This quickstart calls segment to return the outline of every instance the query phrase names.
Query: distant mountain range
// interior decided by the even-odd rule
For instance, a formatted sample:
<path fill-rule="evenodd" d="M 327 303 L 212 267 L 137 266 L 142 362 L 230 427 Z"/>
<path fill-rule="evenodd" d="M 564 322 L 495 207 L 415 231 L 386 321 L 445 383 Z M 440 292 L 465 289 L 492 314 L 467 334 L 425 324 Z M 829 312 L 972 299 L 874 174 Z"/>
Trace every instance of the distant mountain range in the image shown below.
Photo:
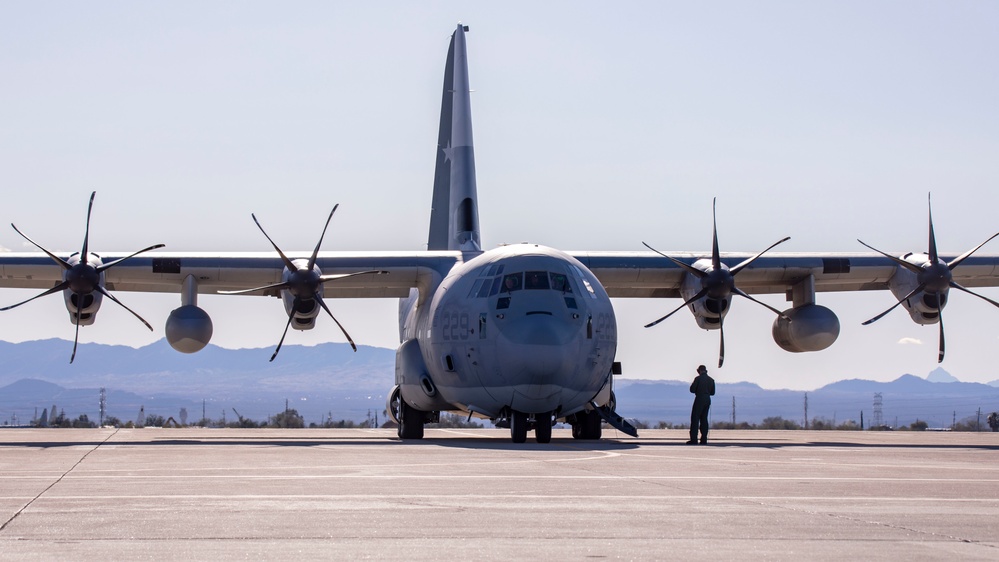
<path fill-rule="evenodd" d="M 71 342 L 55 339 L 18 343 L 0 342 L 0 425 L 9 421 L 13 412 L 24 422 L 54 405 L 72 418 L 86 413 L 91 420 L 98 419 L 100 386 L 107 392 L 107 413 L 124 421 L 136 419 L 141 406 L 147 415 L 178 416 L 179 409 L 187 408 L 189 422 L 202 418 L 202 410 L 210 419 L 235 419 L 234 408 L 244 417 L 262 420 L 283 410 L 286 401 L 309 421 L 319 423 L 328 417 L 358 421 L 385 408 L 385 395 L 394 382 L 395 350 L 362 346 L 354 353 L 347 344 L 329 343 L 312 347 L 288 345 L 275 363 L 268 362 L 271 348 L 229 350 L 210 345 L 194 356 L 177 353 L 163 340 L 141 348 L 81 343 L 74 364 L 67 363 Z M 962 383 L 939 367 L 925 379 L 908 374 L 888 383 L 854 379 L 837 382 L 807 393 L 809 419 L 822 418 L 839 423 L 850 419 L 858 421 L 862 410 L 866 427 L 873 423 L 875 393 L 881 393 L 883 424 L 906 425 L 919 419 L 934 427 L 949 427 L 955 418 L 960 421 L 977 414 L 999 410 L 999 380 L 986 384 Z M 805 391 L 763 389 L 754 383 L 719 383 L 712 407 L 713 421 L 731 420 L 734 403 L 735 421 L 757 423 L 766 417 L 778 416 L 801 423 L 804 419 Z M 690 405 L 689 381 L 654 381 L 617 378 L 614 385 L 620 415 L 648 422 L 687 423 Z"/>
<path fill-rule="evenodd" d="M 711 421 L 730 421 L 734 410 L 736 422 L 759 423 L 763 418 L 777 416 L 800 423 L 804 422 L 806 394 L 809 420 L 821 418 L 838 424 L 851 419 L 859 424 L 862 411 L 866 428 L 875 422 L 875 393 L 881 394 L 881 424 L 895 426 L 908 425 L 917 420 L 925 421 L 932 427 L 950 427 L 954 421 L 963 421 L 977 414 L 978 407 L 983 411 L 982 424 L 989 412 L 999 410 L 999 387 L 987 384 L 954 382 L 939 383 L 907 374 L 891 382 L 883 382 L 855 379 L 836 382 L 812 391 L 769 390 L 752 383 L 718 383 L 711 409 Z M 615 392 L 621 415 L 651 422 L 660 421 L 689 422 L 690 403 L 689 382 L 622 380 L 617 383 Z"/>
<path fill-rule="evenodd" d="M 164 339 L 141 348 L 81 343 L 73 365 L 68 362 L 72 342 L 54 339 L 17 343 L 0 342 L 0 425 L 15 411 L 20 419 L 28 419 L 54 404 L 73 418 L 84 412 L 94 421 L 99 415 L 99 387 L 107 388 L 107 414 L 126 420 L 134 420 L 143 405 L 146 413 L 177 417 L 180 408 L 187 408 L 189 422 L 202 418 L 202 410 L 210 419 L 235 419 L 234 408 L 245 417 L 262 420 L 283 410 L 286 402 L 306 417 L 306 422 L 320 422 L 332 413 L 335 419 L 364 419 L 369 409 L 380 414 L 385 407 L 385 394 L 394 383 L 394 350 L 360 345 L 355 354 L 347 344 L 321 344 L 313 347 L 286 345 L 276 362 L 268 362 L 272 348 L 230 350 L 211 345 L 193 356 L 175 352 Z"/>

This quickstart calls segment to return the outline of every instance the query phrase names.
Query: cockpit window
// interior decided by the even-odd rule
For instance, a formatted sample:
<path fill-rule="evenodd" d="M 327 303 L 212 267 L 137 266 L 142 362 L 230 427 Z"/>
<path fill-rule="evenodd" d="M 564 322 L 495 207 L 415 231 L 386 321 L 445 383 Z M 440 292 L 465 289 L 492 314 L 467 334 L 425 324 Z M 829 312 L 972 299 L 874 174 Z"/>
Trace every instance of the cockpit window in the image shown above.
<path fill-rule="evenodd" d="M 549 274 L 545 271 L 528 271 L 525 275 L 525 289 L 532 290 L 546 290 L 550 288 L 549 281 Z"/>
<path fill-rule="evenodd" d="M 522 273 L 517 273 L 505 275 L 503 279 L 503 285 L 500 292 L 510 292 L 517 291 L 523 288 Z"/>
<path fill-rule="evenodd" d="M 498 293 L 502 284 L 503 279 L 501 277 L 497 277 L 493 279 L 491 288 L 489 292 L 489 296 L 493 296 Z"/>
<path fill-rule="evenodd" d="M 562 274 L 552 272 L 550 273 L 551 287 L 553 290 L 560 291 L 564 293 L 571 293 L 572 291 L 570 284 L 569 284 L 566 276 Z"/>
<path fill-rule="evenodd" d="M 489 280 L 487 279 L 477 279 L 474 283 L 469 293 L 469 298 L 475 298 L 478 294 L 482 286 L 484 285 L 488 286 Z"/>
<path fill-rule="evenodd" d="M 485 279 L 483 283 L 480 288 L 479 288 L 475 297 L 480 298 L 486 297 L 489 295 L 491 286 L 494 284 L 494 280 Z"/>
<path fill-rule="evenodd" d="M 504 268 L 504 264 L 493 264 L 486 268 L 483 268 L 480 272 L 480 276 L 489 277 L 501 274 Z"/>
<path fill-rule="evenodd" d="M 567 299 L 567 306 L 574 308 L 575 302 L 574 295 L 587 293 L 580 288 L 585 286 L 591 297 L 595 298 L 594 291 L 580 271 L 576 270 L 578 277 L 571 271 L 567 274 L 548 271 L 534 271 L 520 272 L 502 275 L 502 266 L 498 266 L 495 277 L 486 277 L 475 280 L 469 294 L 469 298 L 482 298 L 500 296 L 524 289 L 529 290 L 552 290 L 562 293 Z"/>

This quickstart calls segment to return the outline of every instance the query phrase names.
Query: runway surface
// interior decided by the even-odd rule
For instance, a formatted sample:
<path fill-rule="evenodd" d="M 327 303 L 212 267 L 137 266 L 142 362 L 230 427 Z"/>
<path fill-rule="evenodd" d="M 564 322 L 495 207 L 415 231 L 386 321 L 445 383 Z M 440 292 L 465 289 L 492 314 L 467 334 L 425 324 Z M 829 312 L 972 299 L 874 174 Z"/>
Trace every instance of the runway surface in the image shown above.
<path fill-rule="evenodd" d="M 566 431 L 556 430 L 551 444 L 511 444 L 506 430 L 428 430 L 422 442 L 400 442 L 391 429 L 318 430 L 156 429 L 0 429 L 0 559 L 320 559 L 703 559 L 999 559 L 999 433 L 714 431 L 708 446 L 687 446 L 681 430 L 645 430 L 637 440 L 606 430 L 603 442 L 574 441 Z"/>

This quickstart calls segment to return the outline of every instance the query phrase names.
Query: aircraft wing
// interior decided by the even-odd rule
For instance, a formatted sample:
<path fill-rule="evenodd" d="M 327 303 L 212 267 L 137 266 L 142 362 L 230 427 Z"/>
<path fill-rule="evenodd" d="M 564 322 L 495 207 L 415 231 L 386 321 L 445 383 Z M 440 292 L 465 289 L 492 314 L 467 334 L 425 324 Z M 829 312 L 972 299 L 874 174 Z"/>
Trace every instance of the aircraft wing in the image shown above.
<path fill-rule="evenodd" d="M 227 253 L 193 252 L 182 253 L 159 252 L 132 258 L 106 272 L 107 289 L 119 291 L 179 293 L 185 278 L 193 274 L 202 294 L 247 289 L 280 282 L 283 266 L 281 259 L 274 253 L 231 252 Z M 814 278 L 816 292 L 886 290 L 898 266 L 879 254 L 817 253 L 811 254 L 774 252 L 759 258 L 739 274 L 737 287 L 750 294 L 783 294 L 810 275 Z M 342 274 L 370 270 L 388 271 L 382 275 L 363 275 L 347 278 L 328 285 L 328 296 L 336 298 L 372 298 L 407 297 L 410 288 L 426 286 L 434 275 L 445 275 L 461 257 L 460 251 L 387 252 L 321 252 L 316 262 L 324 274 Z M 587 266 L 597 277 L 611 297 L 653 298 L 678 298 L 684 270 L 654 252 L 577 251 L 567 253 Z M 0 255 L 0 288 L 24 288 L 47 289 L 62 281 L 62 269 L 43 253 L 6 253 Z M 954 271 L 954 281 L 966 287 L 999 287 L 999 256 L 971 256 Z M 731 267 L 750 257 L 749 253 L 723 253 L 720 259 Z M 666 252 L 671 256 L 689 263 L 707 256 L 688 252 Z M 105 263 L 123 257 L 126 253 L 101 253 Z M 308 259 L 308 254 L 289 254 L 290 259 Z M 955 256 L 940 255 L 945 262 Z M 278 294 L 260 291 L 252 295 Z"/>
<path fill-rule="evenodd" d="M 157 252 L 134 257 L 106 271 L 106 289 L 117 291 L 179 293 L 187 276 L 196 278 L 200 294 L 250 289 L 280 282 L 284 266 L 280 257 L 273 253 L 181 253 Z M 423 252 L 321 252 L 316 262 L 324 274 L 344 274 L 372 270 L 386 271 L 379 275 L 359 275 L 326 284 L 326 296 L 336 298 L 362 298 L 407 297 L 410 289 L 429 286 L 435 276 L 443 277 L 461 257 L 460 252 L 444 251 Z M 43 253 L 0 253 L 0 288 L 24 288 L 49 289 L 61 282 L 63 269 Z M 129 254 L 124 253 L 100 253 L 101 257 L 106 264 Z M 309 253 L 289 254 L 290 259 L 308 259 Z M 278 296 L 276 291 L 260 291 L 249 294 Z"/>
<path fill-rule="evenodd" d="M 819 253 L 809 254 L 772 252 L 762 256 L 738 274 L 738 287 L 749 294 L 767 294 L 786 293 L 795 285 L 812 275 L 816 292 L 887 290 L 889 279 L 899 270 L 897 265 L 879 254 Z M 680 298 L 679 288 L 684 274 L 682 269 L 665 258 L 652 252 L 566 252 L 585 265 L 594 273 L 611 297 Z M 953 271 L 954 281 L 965 287 L 999 287 L 999 256 L 971 256 Z M 710 259 L 710 252 L 695 254 L 688 252 L 664 252 L 672 257 L 691 264 L 698 259 Z M 722 253 L 721 262 L 732 267 L 753 255 L 747 253 Z M 948 262 L 956 257 L 941 255 L 941 259 Z"/>

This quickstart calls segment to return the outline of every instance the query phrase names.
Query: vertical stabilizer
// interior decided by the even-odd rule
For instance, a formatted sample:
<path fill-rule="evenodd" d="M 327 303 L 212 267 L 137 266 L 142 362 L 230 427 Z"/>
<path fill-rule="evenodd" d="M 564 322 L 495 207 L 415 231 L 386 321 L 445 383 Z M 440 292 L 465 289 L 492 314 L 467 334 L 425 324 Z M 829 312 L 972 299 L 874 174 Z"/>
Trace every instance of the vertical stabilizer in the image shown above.
<path fill-rule="evenodd" d="M 477 206 L 477 199 L 471 122 L 470 97 L 465 39 L 467 28 L 459 24 L 451 39 L 445 68 L 431 218 L 428 246 L 428 250 L 452 250 L 481 251 Z"/>

